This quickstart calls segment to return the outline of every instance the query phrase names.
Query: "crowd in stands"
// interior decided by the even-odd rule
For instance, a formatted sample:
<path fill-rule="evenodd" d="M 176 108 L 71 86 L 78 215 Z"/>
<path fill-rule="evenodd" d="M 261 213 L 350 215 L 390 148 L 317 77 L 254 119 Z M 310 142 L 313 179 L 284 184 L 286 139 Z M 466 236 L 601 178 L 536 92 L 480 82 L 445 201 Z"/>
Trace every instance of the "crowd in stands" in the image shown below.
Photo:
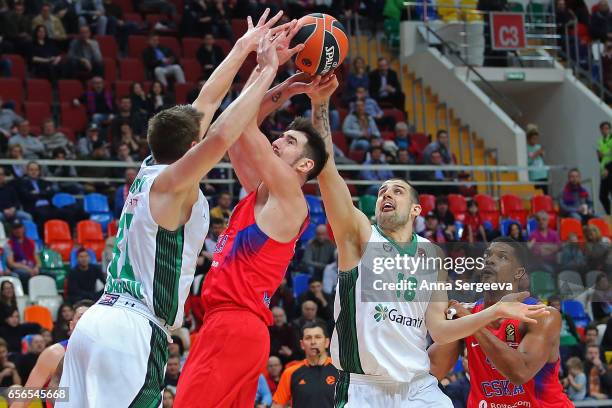
<path fill-rule="evenodd" d="M 288 1 L 284 2 L 199 0 L 172 1 L 158 0 L 88 0 L 43 2 L 0 0 L 0 74 L 19 84 L 17 93 L 7 86 L 0 96 L 0 156 L 31 162 L 0 167 L 0 323 L 0 385 L 24 384 L 40 352 L 49 344 L 67 339 L 75 302 L 99 298 L 114 245 L 113 221 L 105 221 L 95 248 L 72 242 L 72 233 L 95 215 L 83 205 L 89 195 L 100 193 L 108 204 L 104 215 L 117 219 L 136 175 L 138 163 L 148 156 L 147 119 L 173 104 L 194 101 L 201 86 L 228 53 L 232 42 L 244 28 L 244 18 L 282 3 L 290 18 L 321 9 L 345 19 L 355 12 L 367 14 L 374 21 L 383 21 L 381 1 Z M 528 244 L 533 256 L 532 290 L 563 312 L 562 347 L 564 384 L 573 399 L 612 397 L 612 330 L 610 326 L 611 299 L 608 278 L 612 262 L 610 226 L 595 214 L 591 194 L 581 183 L 579 168 L 569 170 L 567 184 L 558 196 L 541 195 L 527 207 L 522 204 L 508 208 L 514 197 L 500 197 L 500 211 L 495 200 L 464 183 L 470 175 L 443 169 L 420 171 L 362 170 L 354 175 L 373 184 L 351 189 L 361 210 L 371 217 L 379 183 L 391 177 L 455 184 L 419 187 L 423 212 L 414 225 L 417 233 L 437 243 L 484 243 L 502 234 Z M 331 101 L 330 118 L 337 163 L 456 165 L 448 131 L 441 128 L 433 137 L 415 132 L 408 120 L 401 82 L 387 59 L 379 57 L 370 68 L 359 55 L 340 67 L 341 87 Z M 285 280 L 270 302 L 275 324 L 270 327 L 271 354 L 260 388 L 259 407 L 270 405 L 285 371 L 297 360 L 308 359 L 309 351 L 301 342 L 309 329 L 319 328 L 328 339 L 333 329 L 333 299 L 337 277 L 337 255 L 318 197 L 310 196 L 309 202 L 313 223 L 299 243 Z M 217 241 L 241 192 L 227 185 L 207 183 L 202 186 L 211 203 L 210 231 L 197 263 L 196 276 L 186 307 L 184 328 L 173 335 L 165 377 L 164 407 L 171 407 L 180 372 L 203 317 L 199 289 L 210 266 Z M 53 325 L 45 326 L 27 320 L 26 305 L 17 301 L 29 298 L 31 282 L 52 276 L 66 303 L 56 305 Z M 310 116 L 309 99 L 299 94 L 263 122 L 262 129 L 271 138 L 279 135 L 296 115 Z M 586 294 L 580 322 L 554 294 L 563 290 L 563 270 L 575 272 Z M 465 358 L 442 384 L 458 408 L 463 406 L 468 382 Z M 602 124 L 602 188 L 599 196 L 609 214 L 608 166 L 612 161 L 610 126 Z M 46 235 L 54 221 L 65 222 L 69 239 L 56 266 Z M 41 166 L 37 160 L 113 160 L 134 165 L 128 169 L 91 166 Z M 532 126 L 527 130 L 529 162 L 532 166 L 544 165 L 544 151 L 537 141 L 538 127 Z M 236 97 L 255 62 L 248 60 L 220 109 Z M 546 170 L 530 172 L 530 178 L 546 195 Z M 279 70 L 278 82 L 297 72 L 291 61 Z M 211 179 L 229 179 L 231 170 L 216 169 L 207 176 Z M 94 178 L 99 181 L 48 181 L 49 177 L 78 177 Z M 60 192 L 78 198 L 60 206 L 54 202 Z M 452 293 L 457 300 L 473 301 L 472 294 Z M 467 271 L 463 279 L 479 280 L 477 271 Z M 105 179 L 124 179 L 119 187 Z M 286 388 L 277 397 L 286 402 Z"/>

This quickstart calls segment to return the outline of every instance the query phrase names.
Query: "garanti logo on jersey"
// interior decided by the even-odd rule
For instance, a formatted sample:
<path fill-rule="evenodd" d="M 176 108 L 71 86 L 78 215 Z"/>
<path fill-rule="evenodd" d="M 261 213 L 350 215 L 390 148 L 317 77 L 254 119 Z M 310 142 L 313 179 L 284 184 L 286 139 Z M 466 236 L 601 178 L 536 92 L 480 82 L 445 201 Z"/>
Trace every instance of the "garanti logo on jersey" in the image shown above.
<path fill-rule="evenodd" d="M 381 304 L 375 305 L 375 312 L 373 317 L 377 322 L 381 322 L 387 320 L 396 324 L 404 326 L 419 328 L 423 325 L 423 318 L 418 318 L 405 316 L 400 314 L 398 310 L 394 308 L 388 310 L 388 307 Z"/>

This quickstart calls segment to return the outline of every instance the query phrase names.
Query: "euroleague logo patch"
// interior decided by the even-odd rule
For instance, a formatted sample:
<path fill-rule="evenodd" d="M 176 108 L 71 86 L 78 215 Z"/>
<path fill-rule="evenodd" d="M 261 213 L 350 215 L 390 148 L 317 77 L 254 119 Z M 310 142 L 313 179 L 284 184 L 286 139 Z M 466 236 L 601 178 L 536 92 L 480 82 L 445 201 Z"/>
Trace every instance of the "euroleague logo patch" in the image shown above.
<path fill-rule="evenodd" d="M 336 378 L 335 377 L 330 375 L 326 377 L 326 383 L 329 385 L 331 385 L 335 384 L 336 380 Z"/>

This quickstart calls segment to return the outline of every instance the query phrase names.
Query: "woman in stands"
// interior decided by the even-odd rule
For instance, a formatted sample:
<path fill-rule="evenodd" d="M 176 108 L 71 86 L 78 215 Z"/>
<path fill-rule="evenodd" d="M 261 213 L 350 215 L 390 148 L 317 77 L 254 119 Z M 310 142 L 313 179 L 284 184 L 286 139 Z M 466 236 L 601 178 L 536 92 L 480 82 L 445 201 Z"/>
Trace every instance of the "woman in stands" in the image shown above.
<path fill-rule="evenodd" d="M 55 342 L 59 342 L 68 339 L 69 325 L 74 316 L 74 309 L 69 303 L 65 303 L 60 306 L 57 319 L 53 327 L 53 331 L 52 335 Z"/>
<path fill-rule="evenodd" d="M 163 86 L 161 82 L 157 81 L 154 81 L 151 86 L 151 90 L 149 93 L 147 98 L 149 115 L 151 116 L 175 104 L 173 98 L 166 93 Z"/>
<path fill-rule="evenodd" d="M 33 35 L 34 40 L 32 44 L 31 58 L 30 62 L 35 76 L 53 81 L 59 78 L 62 74 L 63 67 L 61 53 L 55 42 L 48 37 L 47 30 L 44 25 L 39 25 L 35 27 Z"/>
<path fill-rule="evenodd" d="M 597 227 L 593 225 L 588 224 L 583 227 L 583 232 L 585 239 L 584 249 L 586 260 L 588 270 L 604 270 L 607 257 L 610 251 L 610 240 L 602 237 L 601 233 Z"/>
<path fill-rule="evenodd" d="M 369 78 L 367 68 L 365 61 L 362 57 L 356 57 L 353 61 L 351 72 L 349 74 L 347 80 L 345 95 L 345 101 L 353 101 L 355 97 L 357 88 L 362 87 L 369 90 Z"/>
<path fill-rule="evenodd" d="M 133 112 L 136 112 L 148 117 L 149 113 L 148 108 L 148 100 L 142 84 L 138 82 L 133 82 L 130 86 L 130 97 L 132 104 L 132 108 Z"/>
<path fill-rule="evenodd" d="M 9 281 L 3 281 L 0 285 L 0 316 L 6 316 L 13 308 L 17 310 L 17 305 L 15 291 L 13 283 Z"/>
<path fill-rule="evenodd" d="M 525 238 L 524 238 L 522 233 L 522 229 L 519 223 L 513 222 L 515 223 L 510 224 L 508 232 L 509 237 L 513 239 L 518 242 L 525 242 Z"/>

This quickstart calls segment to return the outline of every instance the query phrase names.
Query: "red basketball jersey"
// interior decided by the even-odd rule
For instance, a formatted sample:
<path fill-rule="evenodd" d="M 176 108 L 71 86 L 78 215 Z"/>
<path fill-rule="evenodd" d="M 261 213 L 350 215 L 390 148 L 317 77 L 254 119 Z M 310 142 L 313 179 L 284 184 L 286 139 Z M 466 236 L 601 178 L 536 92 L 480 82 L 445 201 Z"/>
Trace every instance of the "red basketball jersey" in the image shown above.
<path fill-rule="evenodd" d="M 497 371 L 493 364 L 483 352 L 474 336 L 470 336 L 465 339 L 468 352 L 468 366 L 471 385 L 467 408 L 568 408 L 574 406 L 563 392 L 563 388 L 558 379 L 560 364 L 560 359 L 553 363 L 546 363 L 540 371 L 530 380 L 522 385 L 515 385 Z M 522 335 L 519 329 L 520 320 L 505 319 L 498 329 L 487 328 L 491 333 L 511 347 L 517 349 L 522 339 Z M 473 313 L 481 311 L 485 305 L 481 299 L 473 308 Z M 523 303 L 530 304 L 536 304 L 537 300 L 528 297 Z"/>
<path fill-rule="evenodd" d="M 270 238 L 257 226 L 255 219 L 256 190 L 238 203 L 233 212 L 226 230 L 219 236 L 213 257 L 213 264 L 206 277 L 202 290 L 202 299 L 205 313 L 223 309 L 247 309 L 259 316 L 267 325 L 271 325 L 273 321 L 269 307 L 270 299 L 278 288 L 294 255 L 296 243 L 308 224 L 309 218 L 305 220 L 297 236 L 287 243 L 281 243 Z"/>

